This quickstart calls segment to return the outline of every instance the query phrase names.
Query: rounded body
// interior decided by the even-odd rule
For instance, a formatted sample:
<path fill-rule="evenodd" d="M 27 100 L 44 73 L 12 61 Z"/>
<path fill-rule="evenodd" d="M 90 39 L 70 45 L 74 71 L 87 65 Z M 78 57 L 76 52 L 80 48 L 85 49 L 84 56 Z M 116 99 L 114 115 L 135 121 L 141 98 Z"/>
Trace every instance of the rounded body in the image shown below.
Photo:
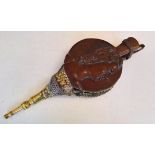
<path fill-rule="evenodd" d="M 116 51 L 115 47 L 109 43 L 103 40 L 97 39 L 85 39 L 75 44 L 71 49 L 67 55 L 64 62 L 64 68 L 73 88 L 74 93 L 77 95 L 83 95 L 94 96 L 99 95 L 109 90 L 110 90 L 120 77 L 122 72 L 122 67 L 123 61 L 122 59 Z"/>

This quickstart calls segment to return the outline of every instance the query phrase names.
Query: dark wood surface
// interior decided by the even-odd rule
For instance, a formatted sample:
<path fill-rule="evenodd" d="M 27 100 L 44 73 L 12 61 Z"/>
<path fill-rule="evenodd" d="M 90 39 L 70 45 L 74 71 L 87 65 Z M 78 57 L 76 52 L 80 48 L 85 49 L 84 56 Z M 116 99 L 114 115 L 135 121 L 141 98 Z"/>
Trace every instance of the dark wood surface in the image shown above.
<path fill-rule="evenodd" d="M 133 53 L 137 52 L 141 47 L 136 39 L 135 39 L 131 37 L 122 42 L 118 47 L 115 47 L 109 43 L 103 40 L 90 38 L 91 39 L 85 39 L 80 41 L 74 45 L 66 56 L 64 63 L 64 67 L 73 87 L 79 90 L 92 92 L 96 92 L 105 90 L 111 88 L 117 81 L 120 78 L 122 71 L 123 60 L 131 57 Z"/>

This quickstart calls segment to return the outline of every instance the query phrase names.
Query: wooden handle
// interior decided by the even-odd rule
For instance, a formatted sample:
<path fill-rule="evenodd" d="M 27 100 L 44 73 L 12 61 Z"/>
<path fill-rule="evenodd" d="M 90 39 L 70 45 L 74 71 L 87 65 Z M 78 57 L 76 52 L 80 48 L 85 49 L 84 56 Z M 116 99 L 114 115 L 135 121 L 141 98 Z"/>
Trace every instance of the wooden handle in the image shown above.
<path fill-rule="evenodd" d="M 135 53 L 143 49 L 145 46 L 144 44 L 139 44 L 139 42 L 135 39 L 136 38 L 130 37 L 126 39 L 122 41 L 122 42 L 116 49 L 119 55 L 124 59 L 128 59 Z"/>

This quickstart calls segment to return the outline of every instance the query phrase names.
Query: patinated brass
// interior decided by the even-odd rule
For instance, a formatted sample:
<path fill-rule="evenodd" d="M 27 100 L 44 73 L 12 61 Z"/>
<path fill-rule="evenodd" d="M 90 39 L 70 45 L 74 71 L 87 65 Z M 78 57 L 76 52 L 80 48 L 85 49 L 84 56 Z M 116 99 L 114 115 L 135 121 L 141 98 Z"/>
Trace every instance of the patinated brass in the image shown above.
<path fill-rule="evenodd" d="M 22 110 L 26 110 L 27 109 L 32 105 L 42 100 L 47 98 L 45 94 L 45 92 L 49 91 L 47 90 L 47 86 L 46 88 L 35 95 L 28 100 L 23 102 L 22 104 L 13 110 L 4 115 L 4 116 L 6 119 L 10 117 L 18 112 Z"/>
<path fill-rule="evenodd" d="M 13 110 L 4 115 L 4 116 L 6 119 L 10 117 L 18 112 L 22 110 L 26 110 L 27 109 L 32 105 L 39 102 L 40 101 L 49 97 L 51 97 L 57 95 L 63 95 L 61 94 L 71 95 L 71 92 L 72 88 L 68 78 L 64 70 L 64 68 L 61 68 L 52 78 L 50 83 L 46 86 L 46 88 L 41 91 L 34 96 L 29 99 L 30 100 L 25 101 L 19 106 Z"/>
<path fill-rule="evenodd" d="M 69 81 L 67 76 L 64 71 L 62 72 L 60 72 L 56 74 L 57 82 L 59 82 L 59 84 L 63 87 L 64 87 L 69 84 Z"/>

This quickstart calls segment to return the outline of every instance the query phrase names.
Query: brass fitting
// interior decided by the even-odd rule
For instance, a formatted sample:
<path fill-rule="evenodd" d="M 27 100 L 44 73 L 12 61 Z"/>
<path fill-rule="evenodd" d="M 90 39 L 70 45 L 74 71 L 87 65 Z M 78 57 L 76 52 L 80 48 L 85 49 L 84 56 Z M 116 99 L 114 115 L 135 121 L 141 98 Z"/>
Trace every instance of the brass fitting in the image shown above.
<path fill-rule="evenodd" d="M 12 116 L 18 112 L 22 110 L 26 110 L 27 109 L 32 105 L 42 100 L 47 98 L 48 97 L 44 94 L 46 93 L 48 88 L 46 86 L 46 88 L 38 93 L 34 96 L 32 97 L 28 100 L 24 102 L 19 106 L 13 110 L 12 110 L 4 115 L 5 118 L 7 119 Z"/>

